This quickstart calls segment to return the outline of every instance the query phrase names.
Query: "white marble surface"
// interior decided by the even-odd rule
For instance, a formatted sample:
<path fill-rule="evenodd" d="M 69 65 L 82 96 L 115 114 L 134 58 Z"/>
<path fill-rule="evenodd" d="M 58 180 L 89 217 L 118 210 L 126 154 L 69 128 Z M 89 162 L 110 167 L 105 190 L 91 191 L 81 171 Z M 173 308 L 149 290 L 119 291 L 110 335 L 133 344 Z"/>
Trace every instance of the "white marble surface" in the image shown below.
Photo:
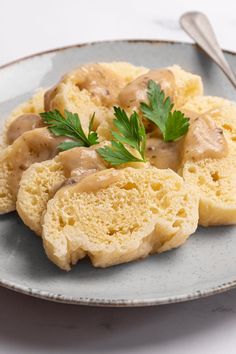
<path fill-rule="evenodd" d="M 0 288 L 0 353 L 58 353 L 123 353 L 128 354 L 132 353 L 199 354 L 234 354 L 236 345 L 236 290 L 208 298 L 186 303 L 158 307 L 126 309 L 118 308 L 96 308 L 57 304 L 35 299 Z M 235 33 L 236 29 L 236 2 L 228 0 L 222 2 L 210 0 L 161 0 L 121 0 L 117 1 L 107 0 L 94 1 L 90 0 L 42 0 L 38 1 L 26 0 L 0 0 L 0 65 L 19 57 L 50 48 L 88 41 L 123 38 L 158 38 L 182 40 L 188 41 L 188 37 L 179 29 L 178 18 L 186 10 L 197 10 L 206 12 L 211 19 L 222 47 L 236 51 Z"/>

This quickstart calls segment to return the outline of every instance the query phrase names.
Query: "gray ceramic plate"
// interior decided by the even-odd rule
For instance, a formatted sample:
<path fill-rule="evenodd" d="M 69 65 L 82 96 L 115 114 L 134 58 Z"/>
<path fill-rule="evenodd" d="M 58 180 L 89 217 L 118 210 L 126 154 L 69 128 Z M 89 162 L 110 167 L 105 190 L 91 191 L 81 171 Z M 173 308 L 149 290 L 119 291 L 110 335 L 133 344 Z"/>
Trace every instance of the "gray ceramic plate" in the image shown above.
<path fill-rule="evenodd" d="M 50 263 L 43 251 L 41 240 L 32 233 L 21 221 L 15 213 L 0 217 L 0 284 L 11 289 L 45 299 L 69 303 L 80 304 L 112 306 L 139 306 L 177 302 L 196 298 L 227 290 L 236 286 L 236 227 L 200 228 L 182 248 L 167 253 L 150 257 L 144 260 L 123 265 L 116 266 L 106 269 L 94 269 L 87 260 L 82 261 L 68 273 L 63 272 Z M 153 41 L 114 41 L 75 46 L 38 54 L 9 64 L 0 69 L 0 116 L 2 121 L 16 105 L 30 97 L 34 90 L 39 87 L 47 87 L 55 83 L 63 73 L 81 64 L 88 62 L 122 60 L 149 67 L 154 68 L 178 64 L 189 70 L 202 76 L 206 94 L 217 95 L 231 99 L 235 99 L 235 91 L 219 69 L 199 50 L 191 44 Z M 226 53 L 226 57 L 236 70 L 236 55 L 232 53 Z"/>

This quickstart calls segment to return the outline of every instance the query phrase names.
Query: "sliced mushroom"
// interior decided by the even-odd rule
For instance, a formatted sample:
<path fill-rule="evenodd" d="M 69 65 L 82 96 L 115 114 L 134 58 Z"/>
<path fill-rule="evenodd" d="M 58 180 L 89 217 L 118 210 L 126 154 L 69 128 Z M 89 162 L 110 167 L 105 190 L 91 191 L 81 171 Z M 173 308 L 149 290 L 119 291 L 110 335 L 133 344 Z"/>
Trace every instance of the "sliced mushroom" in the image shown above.
<path fill-rule="evenodd" d="M 11 144 L 20 136 L 24 133 L 33 129 L 43 127 L 44 125 L 43 121 L 39 115 L 30 113 L 26 113 L 26 114 L 21 115 L 14 120 L 10 125 L 8 128 L 7 133 L 7 141 L 10 145 Z"/>
<path fill-rule="evenodd" d="M 20 180 L 23 172 L 28 169 L 30 165 L 34 163 L 44 161 L 53 158 L 58 152 L 58 145 L 62 142 L 69 139 L 62 137 L 55 137 L 49 132 L 47 128 L 39 128 L 27 132 L 23 134 L 8 148 L 9 152 L 7 156 L 7 163 L 11 172 L 8 179 L 9 185 L 12 192 L 16 195 L 18 191 L 19 185 Z"/>
<path fill-rule="evenodd" d="M 75 179 L 80 178 L 81 175 L 90 171 L 94 173 L 95 172 L 107 168 L 106 163 L 96 151 L 100 147 L 106 145 L 106 142 L 91 146 L 90 148 L 84 147 L 77 147 L 60 153 L 58 157 L 62 164 L 64 168 L 65 177 Z"/>
<path fill-rule="evenodd" d="M 81 90 L 84 89 L 88 90 L 94 98 L 98 100 L 99 103 L 105 106 L 112 106 L 118 102 L 118 96 L 121 90 L 124 86 L 124 81 L 110 69 L 106 68 L 99 64 L 93 64 L 91 65 L 84 66 L 77 70 L 72 78 L 75 83 Z"/>
<path fill-rule="evenodd" d="M 175 142 L 164 142 L 162 138 L 154 137 L 149 137 L 147 140 L 146 153 L 147 157 L 152 165 L 160 169 L 164 169 L 169 168 L 175 171 L 177 171 L 179 167 L 181 159 L 181 152 L 183 144 L 183 139 L 179 140 Z"/>
<path fill-rule="evenodd" d="M 175 79 L 174 75 L 170 70 L 166 69 L 160 69 L 158 70 L 151 70 L 145 74 L 140 76 L 130 83 L 124 87 L 119 96 L 119 103 L 122 107 L 127 109 L 132 108 L 137 109 L 142 101 L 143 102 L 147 100 L 147 87 L 148 81 L 152 80 L 159 84 L 164 91 L 166 96 L 170 96 L 173 100 L 174 96 L 175 86 Z"/>
<path fill-rule="evenodd" d="M 196 161 L 197 160 L 209 158 L 222 158 L 228 154 L 228 145 L 224 135 L 223 130 L 218 127 L 215 122 L 211 117 L 210 112 L 207 112 L 196 118 L 192 120 L 187 134 L 185 140 L 183 150 L 183 161 L 190 160 Z"/>

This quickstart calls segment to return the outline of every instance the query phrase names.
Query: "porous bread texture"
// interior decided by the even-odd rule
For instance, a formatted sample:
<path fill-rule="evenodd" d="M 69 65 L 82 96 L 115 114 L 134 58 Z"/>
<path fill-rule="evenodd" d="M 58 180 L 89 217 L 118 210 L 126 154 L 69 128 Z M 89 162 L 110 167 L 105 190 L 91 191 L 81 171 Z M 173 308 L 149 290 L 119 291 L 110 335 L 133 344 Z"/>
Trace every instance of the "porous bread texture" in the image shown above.
<path fill-rule="evenodd" d="M 63 114 L 65 109 L 74 113 L 78 113 L 84 130 L 87 131 L 88 129 L 89 122 L 93 114 L 95 113 L 94 124 L 94 128 L 97 128 L 101 122 L 107 119 L 110 121 L 114 119 L 113 108 L 102 105 L 92 96 L 88 90 L 84 89 L 81 90 L 74 82 L 75 70 L 66 75 L 59 83 L 56 89 L 56 93 L 53 99 L 51 100 L 50 109 L 58 109 Z M 135 79 L 137 77 L 148 71 L 146 68 L 133 66 L 132 64 L 124 62 L 114 62 L 110 63 L 98 63 L 102 66 L 111 70 L 116 76 L 124 81 L 124 85 Z"/>
<path fill-rule="evenodd" d="M 48 200 L 53 196 L 54 192 L 65 182 L 66 178 L 64 172 L 63 166 L 57 157 L 40 163 L 36 163 L 30 166 L 23 174 L 20 182 L 20 186 L 17 198 L 16 207 L 18 213 L 24 223 L 38 235 L 41 236 L 42 231 L 41 220 L 42 215 L 46 208 Z"/>
<path fill-rule="evenodd" d="M 222 129 L 227 140 L 231 148 L 236 148 L 236 104 L 233 102 L 223 98 L 212 96 L 197 96 L 187 101 L 183 107 L 183 109 L 189 110 L 197 113 L 202 114 L 205 112 L 209 112 L 211 117 L 216 123 L 218 127 Z"/>
<path fill-rule="evenodd" d="M 229 156 L 221 159 L 206 159 L 195 162 L 187 161 L 180 172 L 186 182 L 191 183 L 198 187 L 200 196 L 199 211 L 199 224 L 204 226 L 236 224 L 236 162 L 235 155 L 231 154 Z"/>
<path fill-rule="evenodd" d="M 16 194 L 12 192 L 11 188 L 10 187 L 9 180 L 12 174 L 13 174 L 14 166 L 13 167 L 14 162 L 11 157 L 12 147 L 11 145 L 1 151 L 0 156 L 0 214 L 3 214 L 8 213 L 15 210 L 16 206 Z"/>
<path fill-rule="evenodd" d="M 199 213 L 199 224 L 204 226 L 236 224 L 236 106 L 234 103 L 222 98 L 207 96 L 201 97 L 196 97 L 188 101 L 183 108 L 200 113 L 201 114 L 207 111 L 212 118 L 223 131 L 228 143 L 229 151 L 228 156 L 220 159 L 205 159 L 197 162 L 187 161 L 179 172 L 183 177 L 187 183 L 192 183 L 198 187 L 200 196 Z"/>
<path fill-rule="evenodd" d="M 148 72 L 150 69 L 140 66 L 136 66 L 128 62 L 115 62 L 107 63 L 103 62 L 99 64 L 111 70 L 123 79 L 125 84 L 129 83 L 138 77 Z"/>
<path fill-rule="evenodd" d="M 12 169 L 7 160 L 1 156 L 5 153 L 4 149 L 1 153 L 0 162 L 0 214 L 4 214 L 15 210 L 15 207 L 16 199 L 12 194 L 12 192 L 8 183 L 8 178 L 10 177 Z"/>
<path fill-rule="evenodd" d="M 105 106 L 97 105 L 93 100 L 90 94 L 87 90 L 81 90 L 71 82 L 66 83 L 62 82 L 57 85 L 57 93 L 51 102 L 50 108 L 51 110 L 58 109 L 63 115 L 65 110 L 78 114 L 80 118 L 81 124 L 85 132 L 87 132 L 90 120 L 95 112 L 94 125 L 95 130 L 103 119 L 113 119 L 113 109 Z"/>
<path fill-rule="evenodd" d="M 6 134 L 8 129 L 10 125 L 15 119 L 21 115 L 28 113 L 37 114 L 44 111 L 44 96 L 45 90 L 41 89 L 39 89 L 30 99 L 25 102 L 22 103 L 15 108 L 10 114 L 6 120 L 4 124 L 2 135 L 2 147 L 6 147 L 8 144 L 7 140 L 7 136 Z"/>
<path fill-rule="evenodd" d="M 63 184 L 67 179 L 64 167 L 59 155 L 53 159 L 31 165 L 23 174 L 20 183 L 18 194 L 17 196 L 16 209 L 23 222 L 38 235 L 42 236 L 42 230 L 41 219 L 47 207 L 47 203 L 54 195 L 57 190 L 62 187 Z M 132 162 L 117 166 L 117 170 L 126 167 L 143 168 L 147 168 L 148 164 L 146 163 L 132 163 Z M 88 149 L 86 148 L 74 148 L 77 149 Z M 89 148 L 93 150 L 93 147 Z"/>
<path fill-rule="evenodd" d="M 197 112 L 197 113 L 201 114 L 210 110 L 214 110 L 218 109 L 225 110 L 232 108 L 233 110 L 235 107 L 235 103 L 227 99 L 221 97 L 213 96 L 202 96 L 198 95 L 198 96 L 193 97 L 187 101 L 183 107 L 191 111 Z"/>
<path fill-rule="evenodd" d="M 167 68 L 172 71 L 173 75 L 174 73 L 176 87 L 174 101 L 175 107 L 176 109 L 180 108 L 183 104 L 193 97 L 196 96 L 203 95 L 203 85 L 201 77 L 197 75 L 191 73 L 184 70 L 179 66 L 178 65 L 174 65 Z"/>
<path fill-rule="evenodd" d="M 178 65 L 174 65 L 167 68 L 174 74 L 175 82 L 176 84 L 174 98 L 174 109 L 178 109 L 195 96 L 199 96 L 203 94 L 203 86 L 202 81 L 200 76 L 191 73 L 184 70 Z M 114 116 L 111 114 L 105 117 L 105 118 L 98 127 L 97 131 L 102 140 L 107 140 L 111 139 L 111 129 L 113 126 L 113 122 Z M 149 69 L 146 70 L 149 71 Z"/>
<path fill-rule="evenodd" d="M 62 269 L 69 271 L 72 265 L 87 255 L 95 267 L 105 267 L 134 260 L 145 257 L 152 253 L 167 251 L 183 244 L 196 229 L 198 220 L 198 203 L 199 199 L 194 187 L 184 183 L 183 179 L 171 170 L 159 170 L 155 168 L 137 169 L 129 167 L 122 170 L 116 171 L 112 169 L 99 172 L 82 180 L 84 184 L 89 183 L 94 187 L 92 177 L 103 182 L 110 178 L 110 173 L 116 173 L 116 180 L 104 187 L 97 190 L 79 191 L 80 184 L 62 189 L 55 194 L 54 198 L 48 202 L 47 209 L 43 219 L 43 244 L 49 259 Z"/>
<path fill-rule="evenodd" d="M 47 128 L 39 128 L 26 132 L 19 137 L 10 145 L 1 151 L 0 156 L 0 215 L 15 210 L 17 196 L 20 180 L 24 171 L 36 162 L 40 162 L 51 159 L 58 153 L 56 145 L 60 142 L 60 137 L 52 138 L 50 133 Z M 34 146 L 31 145 L 32 141 L 34 142 Z M 48 139 L 47 143 L 44 142 Z"/>

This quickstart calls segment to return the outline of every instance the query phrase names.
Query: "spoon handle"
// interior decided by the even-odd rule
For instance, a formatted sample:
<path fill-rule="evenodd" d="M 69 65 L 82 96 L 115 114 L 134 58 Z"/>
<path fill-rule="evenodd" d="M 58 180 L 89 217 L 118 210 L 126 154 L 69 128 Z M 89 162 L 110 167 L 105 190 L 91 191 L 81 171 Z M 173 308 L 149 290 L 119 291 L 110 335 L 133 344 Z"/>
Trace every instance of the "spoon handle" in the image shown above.
<path fill-rule="evenodd" d="M 187 12 L 182 15 L 180 19 L 180 23 L 182 27 L 199 46 L 209 55 L 222 70 L 226 75 L 234 86 L 236 89 L 236 77 L 234 73 L 226 59 L 218 43 L 216 36 L 210 23 L 207 17 L 203 13 L 199 12 Z"/>

